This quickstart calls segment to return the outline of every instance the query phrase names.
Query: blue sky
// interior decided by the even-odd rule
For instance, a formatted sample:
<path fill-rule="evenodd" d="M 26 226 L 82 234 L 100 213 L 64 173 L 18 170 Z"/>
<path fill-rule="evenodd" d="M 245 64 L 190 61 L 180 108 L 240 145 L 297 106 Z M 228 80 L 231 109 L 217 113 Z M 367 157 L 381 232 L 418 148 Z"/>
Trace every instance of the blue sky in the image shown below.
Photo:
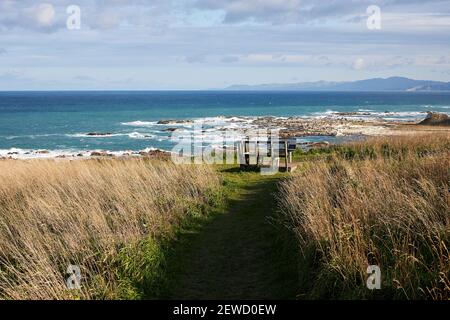
<path fill-rule="evenodd" d="M 108 90 L 125 89 L 202 89 L 221 88 L 233 84 L 284 83 L 325 80 L 332 81 L 354 80 L 374 77 L 403 76 L 419 79 L 450 81 L 450 1 L 356 0 L 144 0 L 0 0 L 0 90 Z M 68 15 L 66 10 L 69 5 L 78 5 L 81 10 L 81 30 L 68 30 L 66 26 Z M 372 4 L 381 8 L 381 30 L 369 30 L 366 24 L 368 14 L 366 10 Z"/>

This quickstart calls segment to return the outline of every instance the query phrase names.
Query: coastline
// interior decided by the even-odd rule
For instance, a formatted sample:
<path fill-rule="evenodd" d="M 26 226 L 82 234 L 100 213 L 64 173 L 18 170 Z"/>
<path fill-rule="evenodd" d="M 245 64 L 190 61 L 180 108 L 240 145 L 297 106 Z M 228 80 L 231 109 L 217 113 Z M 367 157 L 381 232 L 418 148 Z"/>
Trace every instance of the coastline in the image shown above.
<path fill-rule="evenodd" d="M 380 136 L 397 136 L 423 134 L 428 134 L 432 132 L 450 132 L 450 125 L 422 125 L 424 119 L 411 121 L 386 120 L 381 118 L 366 118 L 360 117 L 370 115 L 366 113 L 361 113 L 352 112 L 318 117 L 306 117 L 302 116 L 290 117 L 276 117 L 272 116 L 252 117 L 219 117 L 226 125 L 201 130 L 202 141 L 208 142 L 217 149 L 217 143 L 223 142 L 223 135 L 226 130 L 237 141 L 248 135 L 258 131 L 279 130 L 280 139 L 296 139 L 297 145 L 304 147 L 313 146 L 318 143 L 334 144 L 344 142 L 353 138 L 362 138 Z M 49 150 L 43 149 L 35 150 L 12 148 L 8 150 L 0 150 L 0 160 L 10 159 L 17 160 L 48 159 L 64 159 L 73 160 L 99 158 L 127 158 L 144 157 L 162 159 L 169 159 L 172 151 L 151 147 L 141 150 L 112 151 L 99 149 L 91 150 Z M 173 141 L 195 132 L 199 120 L 161 120 L 156 123 L 162 126 L 161 132 L 171 132 Z M 110 133 L 86 133 L 85 137 L 107 137 L 113 135 Z M 429 114 L 442 115 L 448 119 L 448 115 L 430 112 Z M 142 123 L 134 123 L 134 125 L 142 125 Z M 194 131 L 189 131 L 189 127 Z"/>

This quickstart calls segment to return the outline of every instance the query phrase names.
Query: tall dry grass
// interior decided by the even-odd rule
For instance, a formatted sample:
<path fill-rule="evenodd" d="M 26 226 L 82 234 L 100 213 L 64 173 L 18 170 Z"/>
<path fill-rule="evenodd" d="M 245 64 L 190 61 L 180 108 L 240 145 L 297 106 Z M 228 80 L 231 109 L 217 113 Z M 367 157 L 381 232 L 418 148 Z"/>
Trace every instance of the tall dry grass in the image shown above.
<path fill-rule="evenodd" d="M 135 159 L 126 160 L 72 161 L 0 161 L 0 299 L 21 299 L 120 298 L 119 288 L 124 275 L 131 281 L 145 281 L 153 271 L 148 269 L 159 265 L 158 241 L 168 237 L 187 215 L 202 213 L 202 207 L 207 206 L 220 183 L 215 172 L 206 166 L 178 166 L 165 162 L 161 163 Z M 81 290 L 68 290 L 66 286 L 66 270 L 69 265 L 79 265 L 81 269 Z"/>
<path fill-rule="evenodd" d="M 307 288 L 306 296 L 326 298 L 363 298 L 448 299 L 450 295 L 450 136 L 445 135 L 418 137 L 379 138 L 335 148 L 336 152 L 326 160 L 307 163 L 304 168 L 281 185 L 281 209 L 285 213 L 284 222 L 295 231 L 304 267 L 300 276 Z M 377 293 L 366 289 L 367 265 L 380 265 L 383 286 Z"/>

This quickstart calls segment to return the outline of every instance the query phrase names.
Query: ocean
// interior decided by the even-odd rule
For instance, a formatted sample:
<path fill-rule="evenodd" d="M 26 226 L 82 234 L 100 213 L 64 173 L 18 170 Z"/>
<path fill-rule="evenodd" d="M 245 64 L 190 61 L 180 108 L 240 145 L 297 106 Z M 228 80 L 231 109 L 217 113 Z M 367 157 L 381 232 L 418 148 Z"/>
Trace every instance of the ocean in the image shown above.
<path fill-rule="evenodd" d="M 171 150 L 175 143 L 171 138 L 171 133 L 175 130 L 189 133 L 196 123 L 203 123 L 213 143 L 224 129 L 250 126 L 254 117 L 266 116 L 285 117 L 295 116 L 306 117 L 334 117 L 340 112 L 355 112 L 352 117 L 364 119 L 375 118 L 399 121 L 419 120 L 425 118 L 427 111 L 450 113 L 450 92 L 373 92 L 369 93 L 331 92 L 250 92 L 206 91 L 158 91 L 153 92 L 0 92 L 0 156 L 27 157 L 50 157 L 63 154 L 71 155 L 96 150 L 106 150 L 114 153 L 156 149 Z M 324 139 L 329 141 L 329 137 L 302 137 L 303 141 Z M 193 120 L 184 123 L 178 120 Z"/>

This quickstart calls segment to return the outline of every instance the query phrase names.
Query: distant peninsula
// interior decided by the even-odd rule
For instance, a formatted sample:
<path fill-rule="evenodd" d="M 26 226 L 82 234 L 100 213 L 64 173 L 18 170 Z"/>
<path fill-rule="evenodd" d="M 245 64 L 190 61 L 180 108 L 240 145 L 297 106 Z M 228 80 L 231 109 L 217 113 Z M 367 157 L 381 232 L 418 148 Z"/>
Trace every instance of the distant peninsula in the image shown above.
<path fill-rule="evenodd" d="M 416 80 L 403 77 L 390 77 L 388 78 L 376 78 L 363 80 L 344 82 L 336 82 L 322 81 L 310 82 L 288 83 L 283 84 L 279 83 L 252 85 L 233 85 L 226 88 L 224 90 L 249 91 L 328 91 L 407 91 L 412 92 L 435 91 L 450 91 L 450 82 L 445 82 L 426 80 Z"/>

